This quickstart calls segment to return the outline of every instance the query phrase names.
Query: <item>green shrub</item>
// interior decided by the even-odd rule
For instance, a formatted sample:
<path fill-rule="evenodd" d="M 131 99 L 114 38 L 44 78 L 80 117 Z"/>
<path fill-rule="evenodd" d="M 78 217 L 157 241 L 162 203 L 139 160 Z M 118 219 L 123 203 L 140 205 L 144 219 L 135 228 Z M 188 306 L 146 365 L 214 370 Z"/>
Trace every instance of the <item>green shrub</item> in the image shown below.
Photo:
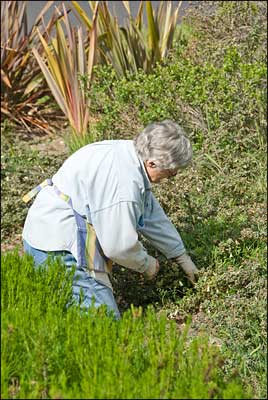
<path fill-rule="evenodd" d="M 231 142 L 231 132 L 236 132 L 241 129 L 254 131 L 256 120 L 260 120 L 262 131 L 265 123 L 265 95 L 266 63 L 257 61 L 247 64 L 234 46 L 230 46 L 226 51 L 222 66 L 217 66 L 208 62 L 200 66 L 187 59 L 175 59 L 165 67 L 158 67 L 153 75 L 148 76 L 143 72 L 117 81 L 110 67 L 96 69 L 96 80 L 91 95 L 93 111 L 100 121 L 96 125 L 100 139 L 122 137 L 122 135 L 131 138 L 145 125 L 153 121 L 169 118 L 176 120 L 191 130 L 196 145 L 200 147 L 204 141 L 204 135 L 208 135 L 208 130 L 214 132 L 219 129 L 225 129 L 229 135 L 227 139 Z M 222 149 L 226 144 L 226 133 L 223 138 Z"/>
<path fill-rule="evenodd" d="M 245 134 L 258 136 L 257 131 L 264 135 L 266 124 L 266 19 L 267 7 L 261 2 L 253 2 L 247 6 L 236 2 L 217 2 L 217 10 L 214 14 L 203 12 L 187 18 L 185 25 L 196 27 L 183 45 L 178 42 L 173 53 L 164 66 L 158 65 L 148 77 L 142 70 L 135 74 L 128 74 L 125 78 L 118 80 L 112 67 L 95 66 L 95 80 L 88 96 L 91 98 L 92 112 L 98 122 L 91 124 L 97 140 L 116 138 L 131 138 L 150 122 L 163 119 L 170 118 L 182 123 L 189 131 L 197 149 L 209 144 L 217 133 L 220 149 L 224 150 L 228 145 L 233 146 L 236 139 Z M 220 31 L 222 26 L 225 34 Z M 249 40 L 252 45 L 248 45 Z"/>
<path fill-rule="evenodd" d="M 58 262 L 50 264 L 48 268 L 35 269 L 31 257 L 27 256 L 21 257 L 15 252 L 3 255 L 1 261 L 2 268 L 1 273 L 2 289 L 1 293 L 2 333 L 1 394 L 3 398 L 170 398 L 248 398 L 249 392 L 241 387 L 238 378 L 224 379 L 221 370 L 222 360 L 216 348 L 209 346 L 205 338 L 189 340 L 188 327 L 180 334 L 173 321 L 167 321 L 164 316 L 158 317 L 151 307 L 143 316 L 141 310 L 133 308 L 124 314 L 120 321 L 116 321 L 103 312 L 104 308 L 98 310 L 92 309 L 87 313 L 70 303 L 71 289 L 71 276 L 67 276 L 62 265 Z"/>

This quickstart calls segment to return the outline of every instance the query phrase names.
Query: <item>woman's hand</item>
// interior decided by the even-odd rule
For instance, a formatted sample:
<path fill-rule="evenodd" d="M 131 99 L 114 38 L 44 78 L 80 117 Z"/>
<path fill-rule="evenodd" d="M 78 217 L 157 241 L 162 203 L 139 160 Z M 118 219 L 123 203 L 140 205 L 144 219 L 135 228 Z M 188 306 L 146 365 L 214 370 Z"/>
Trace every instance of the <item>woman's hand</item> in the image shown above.
<path fill-rule="evenodd" d="M 178 263 L 187 276 L 187 277 L 193 285 L 194 285 L 197 280 L 198 275 L 199 271 L 196 266 L 193 262 L 191 258 L 187 253 L 183 253 L 183 254 L 175 258 L 176 262 L 178 262 Z"/>
<path fill-rule="evenodd" d="M 153 280 L 156 276 L 159 271 L 160 267 L 158 260 L 150 256 L 150 263 L 149 267 L 147 271 L 145 271 L 146 276 L 149 280 Z"/>

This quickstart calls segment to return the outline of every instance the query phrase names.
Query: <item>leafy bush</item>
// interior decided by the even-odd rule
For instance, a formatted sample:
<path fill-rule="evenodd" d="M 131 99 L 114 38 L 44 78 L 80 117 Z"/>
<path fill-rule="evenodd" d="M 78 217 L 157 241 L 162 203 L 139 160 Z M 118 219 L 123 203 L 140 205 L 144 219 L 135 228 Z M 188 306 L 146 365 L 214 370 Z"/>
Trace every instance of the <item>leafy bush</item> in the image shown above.
<path fill-rule="evenodd" d="M 187 327 L 181 334 L 176 328 L 176 324 L 162 316 L 157 317 L 153 309 L 149 309 L 143 316 L 140 310 L 133 308 L 123 315 L 122 321 L 116 321 L 103 312 L 105 308 L 91 309 L 87 314 L 74 305 L 70 306 L 71 284 L 71 276 L 66 275 L 64 267 L 58 262 L 49 264 L 48 268 L 34 269 L 32 257 L 27 256 L 21 257 L 14 251 L 1 258 L 1 273 L 2 289 L 1 293 L 2 333 L 1 394 L 3 398 L 188 398 L 248 398 L 249 391 L 242 388 L 237 377 L 226 381 L 221 372 L 222 360 L 216 348 L 209 346 L 205 338 L 189 340 Z"/>
<path fill-rule="evenodd" d="M 98 121 L 90 128 L 99 133 L 94 136 L 99 139 L 122 137 L 132 138 L 143 126 L 153 121 L 170 118 L 182 123 L 191 133 L 197 148 L 211 143 L 211 138 L 216 135 L 222 150 L 228 145 L 232 145 L 242 129 L 246 134 L 258 136 L 259 131 L 264 135 L 266 124 L 266 43 L 265 37 L 267 8 L 262 4 L 251 4 L 247 7 L 237 2 L 221 2 L 216 13 L 208 16 L 206 12 L 189 17 L 186 21 L 191 26 L 195 27 L 182 45 L 179 41 L 164 67 L 158 65 L 149 77 L 142 70 L 137 74 L 128 74 L 125 78 L 118 80 L 112 67 L 95 67 L 95 84 L 88 95 L 92 101 L 92 111 Z M 246 46 L 254 31 L 255 45 Z M 221 35 L 219 28 L 223 25 L 226 35 Z M 230 31 L 230 21 L 238 21 Z M 257 32 L 255 24 L 259 24 Z"/>
<path fill-rule="evenodd" d="M 193 131 L 195 143 L 199 147 L 203 144 L 204 136 L 209 130 L 214 132 L 219 129 L 224 129 L 228 132 L 240 130 L 256 130 L 256 121 L 260 121 L 260 128 L 263 132 L 265 121 L 265 92 L 266 66 L 264 62 L 245 63 L 235 48 L 231 46 L 226 51 L 223 65 L 219 67 L 207 62 L 201 66 L 197 65 L 186 59 L 175 59 L 165 67 L 156 68 L 155 73 L 148 76 L 141 71 L 135 77 L 130 75 L 128 79 L 117 80 L 111 68 L 96 68 L 96 82 L 93 88 L 93 93 L 88 94 L 92 100 L 92 107 L 93 111 L 100 121 L 96 126 L 101 136 L 107 138 L 111 137 L 116 138 L 124 133 L 129 137 L 133 137 L 141 127 L 153 121 L 170 118 L 181 122 Z"/>

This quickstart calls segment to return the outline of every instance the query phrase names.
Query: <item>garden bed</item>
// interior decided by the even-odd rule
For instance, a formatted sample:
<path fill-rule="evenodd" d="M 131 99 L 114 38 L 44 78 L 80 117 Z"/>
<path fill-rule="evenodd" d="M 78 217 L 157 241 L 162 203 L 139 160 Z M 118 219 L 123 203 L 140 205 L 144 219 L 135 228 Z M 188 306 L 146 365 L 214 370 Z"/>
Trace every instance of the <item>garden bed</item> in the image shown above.
<path fill-rule="evenodd" d="M 153 191 L 171 220 L 180 232 L 187 249 L 200 270 L 200 279 L 193 289 L 178 267 L 162 257 L 144 239 L 144 245 L 152 255 L 159 257 L 161 268 L 156 281 L 148 282 L 140 275 L 115 265 L 113 279 L 116 299 L 123 314 L 133 305 L 145 309 L 153 306 L 157 314 L 176 321 L 178 329 L 182 331 L 190 317 L 189 337 L 207 335 L 210 342 L 218 347 L 224 358 L 222 372 L 227 378 L 236 374 L 241 377 L 245 387 L 249 384 L 253 388 L 254 398 L 265 398 L 267 386 L 266 356 L 267 352 L 266 320 L 267 316 L 266 259 L 267 222 L 265 217 L 267 204 L 266 193 L 266 89 L 266 20 L 264 2 L 223 2 L 221 16 L 198 16 L 198 32 L 187 45 L 176 47 L 168 63 L 155 69 L 154 74 L 148 75 L 141 72 L 130 79 L 117 80 L 109 68 L 96 68 L 96 80 L 91 92 L 93 122 L 89 139 L 130 138 L 151 121 L 169 118 L 176 120 L 186 128 L 194 147 L 193 165 L 176 176 L 173 180 L 154 187 Z M 50 135 L 29 134 L 7 124 L 2 131 L 2 171 L 2 220 L 1 233 L 3 254 L 17 247 L 22 255 L 21 232 L 28 208 L 21 199 L 24 194 L 46 178 L 51 177 L 74 148 L 68 148 L 65 127 Z"/>

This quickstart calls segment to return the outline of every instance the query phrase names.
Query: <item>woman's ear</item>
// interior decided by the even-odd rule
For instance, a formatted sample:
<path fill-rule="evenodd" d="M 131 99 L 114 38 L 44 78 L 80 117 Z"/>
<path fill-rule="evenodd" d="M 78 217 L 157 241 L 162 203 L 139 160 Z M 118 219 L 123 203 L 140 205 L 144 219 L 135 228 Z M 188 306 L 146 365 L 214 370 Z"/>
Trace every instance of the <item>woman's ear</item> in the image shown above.
<path fill-rule="evenodd" d="M 145 163 L 146 166 L 152 168 L 156 168 L 156 165 L 154 161 L 150 159 L 148 160 L 146 160 Z"/>

